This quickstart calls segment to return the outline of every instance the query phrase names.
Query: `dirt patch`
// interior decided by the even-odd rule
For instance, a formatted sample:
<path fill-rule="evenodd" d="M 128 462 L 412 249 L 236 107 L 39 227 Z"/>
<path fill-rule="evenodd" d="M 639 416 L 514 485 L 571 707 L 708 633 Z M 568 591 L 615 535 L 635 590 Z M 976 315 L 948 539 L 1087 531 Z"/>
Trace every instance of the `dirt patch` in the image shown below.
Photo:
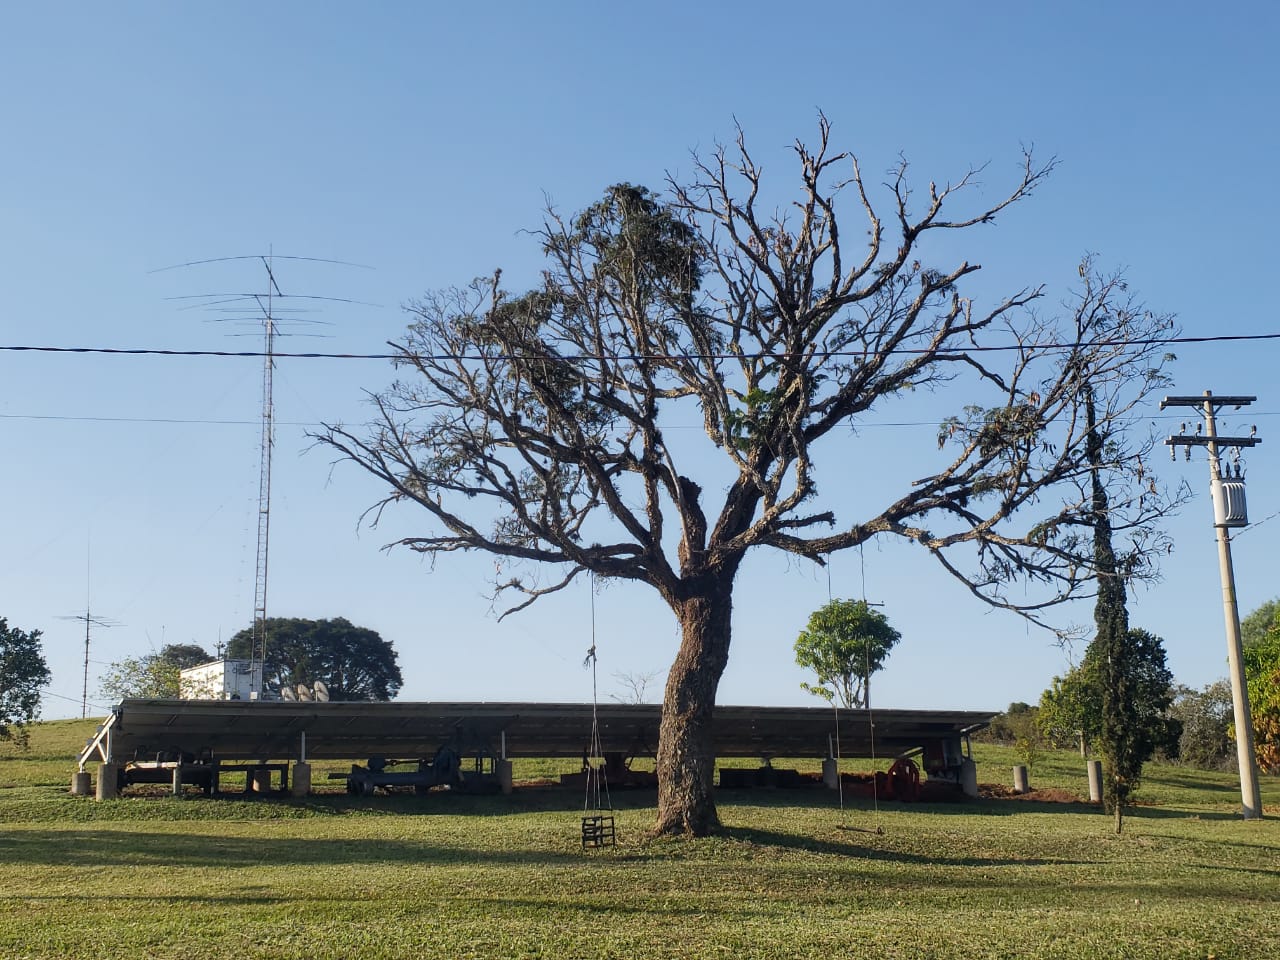
<path fill-rule="evenodd" d="M 1011 787 L 995 784 L 979 784 L 979 796 L 985 799 L 1001 799 L 1031 801 L 1046 803 L 1079 804 L 1088 802 L 1085 798 L 1074 792 L 1059 788 L 1034 789 L 1026 793 L 1016 793 Z"/>

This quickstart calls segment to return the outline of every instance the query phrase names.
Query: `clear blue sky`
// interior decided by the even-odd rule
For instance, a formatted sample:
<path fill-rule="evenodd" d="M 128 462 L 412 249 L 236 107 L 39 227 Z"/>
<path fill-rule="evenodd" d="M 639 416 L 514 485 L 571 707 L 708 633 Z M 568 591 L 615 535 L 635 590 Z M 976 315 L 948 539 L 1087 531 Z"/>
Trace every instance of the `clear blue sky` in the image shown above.
<path fill-rule="evenodd" d="M 1022 143 L 1061 164 L 1044 189 L 955 252 L 985 266 L 970 294 L 992 297 L 1043 281 L 1060 302 L 1084 252 L 1122 268 L 1151 307 L 1176 313 L 1187 335 L 1280 332 L 1274 304 L 1279 13 L 1273 4 L 811 4 L 773 4 L 8 4 L 0 14 L 0 345 L 255 349 L 170 297 L 263 286 L 250 262 L 151 273 L 174 263 L 263 252 L 354 261 L 373 270 L 293 263 L 278 270 L 285 291 L 360 300 L 380 307 L 333 304 L 317 315 L 330 339 L 284 341 L 282 348 L 376 353 L 405 326 L 404 301 L 501 267 L 512 286 L 536 276 L 537 244 L 520 230 L 537 225 L 544 199 L 573 211 L 621 179 L 656 186 L 741 125 L 770 174 L 785 175 L 790 141 L 813 134 L 819 108 L 832 119 L 835 140 L 875 174 L 907 155 L 922 186 L 987 162 L 982 197 L 1011 182 Z M 261 376 L 258 360 L 0 353 L 0 617 L 42 631 L 53 676 L 43 715 L 79 715 L 84 627 L 68 617 L 90 609 L 121 624 L 94 633 L 92 690 L 103 664 L 179 641 L 212 647 L 252 621 Z M 420 529 L 426 518 L 402 512 L 372 532 L 356 522 L 381 491 L 372 481 L 309 446 L 305 432 L 325 420 L 363 421 L 362 393 L 389 380 L 388 366 L 371 360 L 280 362 L 269 603 L 273 616 L 345 617 L 380 631 L 401 653 L 406 698 L 584 700 L 591 690 L 581 662 L 594 628 L 585 585 L 498 624 L 485 597 L 489 558 L 442 558 L 434 567 L 381 544 Z M 918 552 L 888 542 L 834 560 L 831 593 L 860 596 L 879 602 L 905 638 L 874 687 L 880 706 L 994 708 L 1036 697 L 1067 661 L 1049 637 L 977 604 Z M 1159 461 L 1164 479 L 1191 479 L 1199 497 L 1169 526 L 1177 542 L 1162 584 L 1132 598 L 1131 621 L 1163 636 L 1178 680 L 1197 687 L 1226 673 L 1221 601 L 1204 464 Z M 719 697 L 723 703 L 808 704 L 790 648 L 810 611 L 828 599 L 827 573 L 774 555 L 749 562 L 739 581 L 733 654 Z M 1180 348 L 1174 393 L 1257 393 L 1260 402 L 1227 426 L 1257 424 L 1265 442 L 1248 458 L 1252 518 L 1280 512 L 1280 401 L 1273 344 Z M 933 448 L 934 424 L 966 401 L 945 394 L 878 409 L 822 479 L 844 485 L 855 510 L 869 474 L 906 477 Z M 666 671 L 678 638 L 671 615 L 641 587 L 610 587 L 594 604 L 604 697 L 619 690 L 612 673 Z M 1244 612 L 1280 592 L 1270 572 L 1280 518 L 1241 535 L 1235 557 Z M 1089 607 L 1061 611 L 1062 622 L 1089 622 Z"/>

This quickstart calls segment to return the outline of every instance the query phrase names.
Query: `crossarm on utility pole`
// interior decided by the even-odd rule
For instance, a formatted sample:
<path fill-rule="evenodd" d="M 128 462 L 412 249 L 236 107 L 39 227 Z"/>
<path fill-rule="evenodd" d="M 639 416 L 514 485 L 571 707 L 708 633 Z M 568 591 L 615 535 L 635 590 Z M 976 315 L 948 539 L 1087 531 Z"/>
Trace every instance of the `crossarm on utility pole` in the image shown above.
<path fill-rule="evenodd" d="M 1263 817 L 1251 714 L 1244 670 L 1240 623 L 1228 526 L 1243 526 L 1247 520 L 1232 522 L 1215 506 L 1215 528 L 1218 549 L 1228 650 L 1228 662 L 1233 698 L 1233 709 L 1242 800 L 1243 819 L 1258 819 Z M 1214 396 L 1209 390 L 1199 397 L 1166 397 L 1160 404 L 1161 410 L 1173 406 L 1199 407 L 1205 421 L 1205 434 L 1171 436 L 1165 441 L 1176 460 L 1176 447 L 1185 447 L 1189 459 L 1191 446 L 1204 446 L 1208 449 L 1211 489 L 1215 505 L 1227 502 L 1222 490 L 1224 481 L 1218 449 L 1252 447 L 1262 441 L 1252 434 L 1248 437 L 1221 437 L 1217 435 L 1216 412 L 1221 407 L 1244 407 L 1257 399 L 1251 396 Z"/>

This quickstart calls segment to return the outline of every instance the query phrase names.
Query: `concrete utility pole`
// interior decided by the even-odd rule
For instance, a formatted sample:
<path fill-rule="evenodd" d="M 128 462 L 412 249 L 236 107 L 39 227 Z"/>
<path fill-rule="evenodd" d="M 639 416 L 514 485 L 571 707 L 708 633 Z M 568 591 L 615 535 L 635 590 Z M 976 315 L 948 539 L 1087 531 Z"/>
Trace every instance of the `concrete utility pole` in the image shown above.
<path fill-rule="evenodd" d="M 1209 390 L 1200 397 L 1191 396 L 1165 397 L 1159 408 L 1175 406 L 1198 407 L 1203 413 L 1205 433 L 1197 426 L 1195 435 L 1185 435 L 1186 423 L 1181 425 L 1183 433 L 1169 437 L 1165 442 L 1170 447 L 1171 457 L 1176 460 L 1176 447 L 1183 446 L 1189 461 L 1191 446 L 1205 446 L 1208 452 L 1223 596 L 1230 679 L 1232 689 L 1243 819 L 1259 819 L 1262 813 L 1252 722 L 1243 662 L 1240 624 L 1228 529 L 1248 525 L 1244 480 L 1238 461 L 1240 448 L 1253 446 L 1261 442 L 1254 427 L 1249 437 L 1221 437 L 1217 435 L 1216 412 L 1219 407 L 1244 407 L 1256 400 L 1254 396 L 1213 396 Z M 1222 463 L 1218 451 L 1223 447 L 1235 450 L 1234 477 L 1230 466 Z"/>

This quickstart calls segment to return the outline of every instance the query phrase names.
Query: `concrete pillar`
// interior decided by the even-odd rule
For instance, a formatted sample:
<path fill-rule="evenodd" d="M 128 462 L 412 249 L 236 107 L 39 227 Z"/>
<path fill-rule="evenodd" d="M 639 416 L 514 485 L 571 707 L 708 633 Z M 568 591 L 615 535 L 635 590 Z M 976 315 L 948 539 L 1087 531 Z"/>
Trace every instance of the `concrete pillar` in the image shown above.
<path fill-rule="evenodd" d="M 511 760 L 499 759 L 494 761 L 494 771 L 503 794 L 510 795 L 513 791 L 513 765 Z"/>
<path fill-rule="evenodd" d="M 71 794 L 75 796 L 88 796 L 91 792 L 91 775 L 86 771 L 78 771 L 73 774 L 71 785 Z"/>
<path fill-rule="evenodd" d="M 172 795 L 179 798 L 183 793 L 183 776 L 181 764 L 179 763 L 174 765 L 172 772 Z"/>
<path fill-rule="evenodd" d="M 1101 760 L 1091 760 L 1086 763 L 1088 779 L 1089 797 L 1091 803 L 1102 803 L 1102 775 Z"/>
<path fill-rule="evenodd" d="M 1015 793 L 1020 794 L 1025 794 L 1030 792 L 1028 777 L 1028 768 L 1024 765 L 1016 765 L 1013 769 L 1013 788 Z"/>
<path fill-rule="evenodd" d="M 311 766 L 308 762 L 294 762 L 291 792 L 294 797 L 305 797 L 311 792 Z"/>
<path fill-rule="evenodd" d="M 253 769 L 246 774 L 249 779 L 251 792 L 256 793 L 267 793 L 271 792 L 271 771 L 263 769 Z"/>
<path fill-rule="evenodd" d="M 101 763 L 98 769 L 96 799 L 101 800 L 112 799 L 118 797 L 118 777 L 120 770 L 119 765 L 112 763 Z"/>
<path fill-rule="evenodd" d="M 961 761 L 960 783 L 964 796 L 979 797 L 976 762 L 970 758 L 966 758 Z"/>
<path fill-rule="evenodd" d="M 822 761 L 822 779 L 825 786 L 830 789 L 839 789 L 839 778 L 838 761 L 834 758 L 828 757 Z"/>

